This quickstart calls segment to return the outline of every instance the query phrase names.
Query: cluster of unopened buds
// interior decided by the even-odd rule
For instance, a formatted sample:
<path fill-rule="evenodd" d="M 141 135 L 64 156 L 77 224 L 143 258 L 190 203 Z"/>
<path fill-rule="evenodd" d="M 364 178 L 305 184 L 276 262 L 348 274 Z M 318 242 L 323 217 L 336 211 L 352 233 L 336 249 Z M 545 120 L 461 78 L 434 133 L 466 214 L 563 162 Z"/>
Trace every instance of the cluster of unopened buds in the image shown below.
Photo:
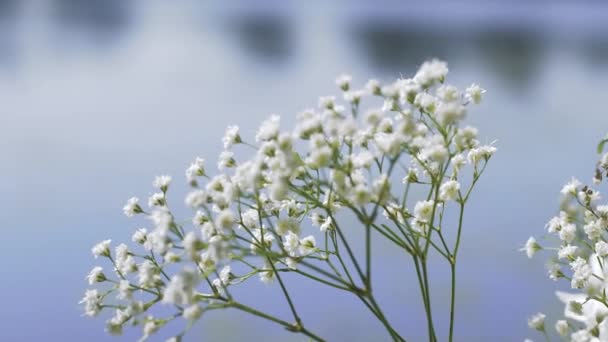
<path fill-rule="evenodd" d="M 576 342 L 591 342 L 608 341 L 608 299 L 606 291 L 608 286 L 608 203 L 601 203 L 600 192 L 574 178 L 561 188 L 562 203 L 558 215 L 549 220 L 546 226 L 547 236 L 542 246 L 534 237 L 530 237 L 523 249 L 531 259 L 538 251 L 545 250 L 552 253 L 548 266 L 548 275 L 553 281 L 564 280 L 569 282 L 572 292 L 556 291 L 557 297 L 565 304 L 564 317 L 554 324 L 555 332 L 563 339 Z M 596 186 L 600 185 L 605 177 L 608 177 L 608 153 L 602 153 L 604 144 L 608 141 L 608 137 L 597 146 L 600 157 L 592 182 Z M 530 327 L 539 331 L 549 340 L 551 333 L 545 328 L 545 314 L 539 313 L 531 317 L 528 322 Z"/>
<path fill-rule="evenodd" d="M 125 326 L 142 326 L 144 340 L 172 320 L 184 319 L 184 329 L 175 334 L 174 341 L 180 340 L 197 319 L 213 310 L 229 308 L 240 310 L 270 321 L 318 342 L 324 340 L 304 325 L 293 296 L 281 278 L 300 276 L 335 289 L 350 292 L 377 318 L 393 341 L 406 341 L 384 314 L 372 291 L 372 237 L 386 239 L 405 252 L 404 259 L 414 262 L 428 323 L 429 341 L 437 340 L 432 318 L 427 262 L 432 251 L 446 258 L 452 269 L 452 307 L 449 336 L 453 336 L 455 271 L 465 204 L 496 148 L 478 143 L 476 128 L 461 126 L 469 104 L 479 103 L 485 90 L 474 84 L 463 92 L 445 83 L 448 64 L 435 60 L 423 63 L 413 79 L 400 79 L 385 86 L 371 79 L 362 90 L 353 89 L 350 76 L 342 75 L 335 81 L 343 93 L 343 105 L 333 97 L 321 97 L 317 107 L 297 114 L 295 128 L 282 131 L 279 117 L 274 115 L 262 123 L 253 141 L 241 137 L 238 126 L 227 127 L 217 166 L 221 173 L 213 175 L 207 171 L 204 159 L 197 158 L 185 172 L 192 189 L 185 197 L 185 204 L 193 210 L 192 220 L 177 219 L 170 210 L 168 194 L 172 178 L 167 176 L 157 177 L 153 183 L 158 192 L 150 196 L 147 207 L 132 197 L 123 208 L 127 217 L 139 216 L 146 219 L 150 228 L 137 229 L 131 239 L 135 246 L 113 245 L 107 239 L 92 248 L 93 256 L 109 260 L 109 269 L 95 267 L 86 279 L 97 288 L 87 290 L 82 302 L 87 316 L 95 316 L 105 309 L 114 310 L 106 325 L 109 333 L 120 334 Z M 239 301 L 231 290 L 257 277 L 279 290 L 293 317 L 279 318 Z M 365 235 L 365 250 L 354 249 L 349 242 L 355 233 Z M 338 216 L 358 219 L 360 227 L 343 227 Z M 458 220 L 444 220 L 444 212 L 456 209 Z M 366 111 L 361 110 L 364 98 L 377 105 Z M 407 198 L 413 187 L 419 198 Z M 251 157 L 241 161 L 234 152 Z"/>

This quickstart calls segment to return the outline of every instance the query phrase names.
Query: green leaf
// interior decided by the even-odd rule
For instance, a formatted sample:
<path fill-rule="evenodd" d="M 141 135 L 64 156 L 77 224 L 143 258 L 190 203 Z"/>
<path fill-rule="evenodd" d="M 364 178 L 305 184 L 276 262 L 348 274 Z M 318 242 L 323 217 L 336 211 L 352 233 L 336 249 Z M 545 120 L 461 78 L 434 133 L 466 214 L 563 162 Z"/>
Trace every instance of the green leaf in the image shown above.
<path fill-rule="evenodd" d="M 597 153 L 600 154 L 603 152 L 604 146 L 607 142 L 608 144 L 608 138 L 604 138 L 606 139 L 601 140 L 599 144 L 598 145 L 597 149 Z"/>

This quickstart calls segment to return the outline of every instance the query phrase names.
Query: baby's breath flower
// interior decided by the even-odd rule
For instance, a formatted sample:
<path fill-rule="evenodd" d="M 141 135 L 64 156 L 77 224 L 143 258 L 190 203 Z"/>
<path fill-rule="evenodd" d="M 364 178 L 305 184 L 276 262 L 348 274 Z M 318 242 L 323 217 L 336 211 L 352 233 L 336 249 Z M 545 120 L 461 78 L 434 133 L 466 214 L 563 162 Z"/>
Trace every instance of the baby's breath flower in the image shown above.
<path fill-rule="evenodd" d="M 242 142 L 241 138 L 239 134 L 239 127 L 237 126 L 228 126 L 222 141 L 223 141 L 223 145 L 226 150 L 230 149 L 233 145 L 238 144 Z"/>
<path fill-rule="evenodd" d="M 338 100 L 334 96 L 320 97 L 317 109 L 306 109 L 298 114 L 292 129 L 282 131 L 279 116 L 273 115 L 261 124 L 255 135 L 256 146 L 246 144 L 255 151 L 235 158 L 234 145 L 245 143 L 238 126 L 228 126 L 222 139 L 224 149 L 218 157 L 218 175 L 207 175 L 203 158 L 196 158 L 184 173 L 191 188 L 183 201 L 193 212 L 185 218 L 170 210 L 167 192 L 172 180 L 169 176 L 157 176 L 152 185 L 157 189 L 149 198 L 150 213 L 144 212 L 134 196 L 122 209 L 127 216 L 143 213 L 151 223 L 148 229 L 140 228 L 132 235 L 133 249 L 120 243 L 112 256 L 109 239 L 92 248 L 94 256 L 106 256 L 116 274 L 104 274 L 101 267 L 94 268 L 87 277 L 89 284 L 104 287 L 103 292 L 89 290 L 81 303 L 90 317 L 109 307 L 117 309 L 105 325 L 110 334 L 120 334 L 126 326 L 142 325 L 144 340 L 168 323 L 180 317 L 187 320 L 185 331 L 207 310 L 232 307 L 251 312 L 238 298 L 242 291 L 232 289 L 257 276 L 265 284 L 277 279 L 294 316 L 295 325 L 286 324 L 260 309 L 256 314 L 319 341 L 299 317 L 282 277 L 288 273 L 365 297 L 366 302 L 374 303 L 374 294 L 371 289 L 372 257 L 378 254 L 370 237 L 384 238 L 424 263 L 435 249 L 460 242 L 460 234 L 441 227 L 453 219 L 442 208 L 455 200 L 463 211 L 472 188 L 496 149 L 490 145 L 479 145 L 477 130 L 463 124 L 469 104 L 479 102 L 483 89 L 473 86 L 465 92 L 444 83 L 448 71 L 446 62 L 434 60 L 423 64 L 413 78 L 403 78 L 384 84 L 371 79 L 362 91 L 355 88 L 349 75 L 342 75 L 335 81 L 344 93 Z M 582 202 L 590 206 L 588 214 L 580 216 L 580 226 L 598 242 L 603 241 L 595 226 L 608 226 L 608 210 L 592 209 L 597 193 L 578 188 Z M 558 218 L 551 228 L 569 245 L 576 245 L 578 216 Z M 586 275 L 584 265 L 575 264 L 577 255 L 567 255 L 576 276 L 590 292 L 599 283 Z M 347 245 L 360 225 L 366 230 L 364 244 Z M 362 108 L 368 95 L 378 96 L 373 108 Z M 447 250 L 442 254 L 455 267 L 456 251 Z M 340 224 L 340 219 L 354 217 L 361 225 Z M 386 327 L 392 339 L 402 340 L 395 329 Z M 404 186 L 393 186 L 394 178 L 403 177 Z M 568 278 L 558 267 L 554 278 Z M 425 273 L 417 275 L 422 284 L 428 281 Z M 467 185 L 467 196 L 461 196 L 460 188 Z M 465 174 L 467 161 L 472 165 L 470 174 Z M 365 262 L 357 261 L 359 254 L 366 254 Z M 407 198 L 411 185 L 415 194 Z M 169 340 L 181 340 L 182 333 Z M 590 259 L 588 269 L 596 267 Z M 597 254 L 605 246 L 597 245 Z M 354 250 L 364 246 L 365 252 Z M 450 243 L 443 241 L 443 233 Z"/>
<path fill-rule="evenodd" d="M 109 257 L 110 255 L 110 246 L 111 240 L 109 239 L 101 242 L 97 244 L 93 247 L 91 251 L 95 258 L 99 257 L 100 256 Z"/>
<path fill-rule="evenodd" d="M 457 181 L 453 180 L 449 180 L 442 184 L 440 188 L 440 199 L 444 201 L 456 200 L 457 199 L 459 195 L 460 185 Z"/>
<path fill-rule="evenodd" d="M 188 320 L 197 320 L 201 316 L 203 312 L 202 308 L 199 305 L 195 304 L 184 309 L 183 313 L 183 317 Z"/>
<path fill-rule="evenodd" d="M 608 243 L 607 243 L 603 241 L 598 241 L 595 245 L 595 251 L 600 257 L 604 257 L 608 256 Z"/>
<path fill-rule="evenodd" d="M 196 157 L 195 161 L 189 166 L 185 173 L 187 180 L 191 183 L 196 182 L 196 178 L 201 176 L 205 176 L 205 170 L 204 166 L 205 160 L 199 157 Z"/>
<path fill-rule="evenodd" d="M 527 241 L 525 245 L 520 251 L 525 251 L 528 257 L 528 258 L 532 258 L 536 252 L 542 249 L 542 247 L 537 243 L 535 238 L 534 237 L 530 237 Z"/>
<path fill-rule="evenodd" d="M 348 91 L 352 80 L 352 76 L 347 74 L 342 74 L 336 78 L 335 82 L 338 87 L 344 91 Z"/>
<path fill-rule="evenodd" d="M 154 181 L 153 184 L 154 187 L 159 188 L 162 192 L 166 192 L 172 180 L 172 177 L 167 175 L 163 175 L 161 176 L 157 176 Z"/>
<path fill-rule="evenodd" d="M 481 102 L 483 94 L 486 93 L 486 89 L 481 88 L 478 84 L 474 83 L 466 89 L 466 96 L 467 100 L 471 101 L 477 104 Z"/>
<path fill-rule="evenodd" d="M 563 337 L 564 337 L 568 334 L 569 330 L 569 326 L 566 320 L 558 320 L 555 325 L 555 328 L 559 335 Z"/>
<path fill-rule="evenodd" d="M 137 197 L 133 197 L 128 200 L 126 205 L 122 208 L 124 213 L 127 217 L 131 217 L 135 215 L 136 214 L 141 213 L 143 212 L 142 208 L 138 205 L 139 200 Z"/>
<path fill-rule="evenodd" d="M 85 311 L 85 315 L 92 317 L 97 315 L 101 310 L 101 303 L 102 297 L 97 289 L 89 289 L 91 290 L 86 290 L 84 298 L 78 304 L 84 304 Z"/>
<path fill-rule="evenodd" d="M 562 195 L 566 196 L 567 195 L 571 195 L 575 196 L 578 192 L 578 188 L 582 185 L 580 181 L 574 178 L 572 178 L 569 182 L 562 187 L 561 191 L 560 191 Z"/>
<path fill-rule="evenodd" d="M 90 272 L 86 278 L 87 278 L 89 285 L 92 285 L 96 283 L 105 281 L 106 279 L 105 275 L 103 273 L 103 268 L 99 266 L 95 266 Z"/>
<path fill-rule="evenodd" d="M 545 327 L 544 324 L 545 318 L 546 316 L 542 313 L 537 313 L 529 318 L 528 323 L 529 327 L 540 331 L 544 331 Z"/>

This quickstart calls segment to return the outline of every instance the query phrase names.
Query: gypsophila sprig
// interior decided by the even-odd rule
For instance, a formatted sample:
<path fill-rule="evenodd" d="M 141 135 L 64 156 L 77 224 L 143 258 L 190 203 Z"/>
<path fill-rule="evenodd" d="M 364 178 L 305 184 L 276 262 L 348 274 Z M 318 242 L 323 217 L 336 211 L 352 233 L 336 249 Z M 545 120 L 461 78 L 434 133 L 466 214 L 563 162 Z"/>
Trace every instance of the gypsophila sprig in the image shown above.
<path fill-rule="evenodd" d="M 93 248 L 93 256 L 106 258 L 112 270 L 95 267 L 87 277 L 88 283 L 97 287 L 87 291 L 82 301 L 87 315 L 94 316 L 104 309 L 116 311 L 106 326 L 109 333 L 120 334 L 125 326 L 140 326 L 143 341 L 171 321 L 182 319 L 184 328 L 174 339 L 179 340 L 194 323 L 214 310 L 233 308 L 273 322 L 295 333 L 300 333 L 315 341 L 324 341 L 306 325 L 297 308 L 297 302 L 282 278 L 288 274 L 352 294 L 379 322 L 393 341 L 405 341 L 407 332 L 397 329 L 398 320 L 385 316 L 373 290 L 373 239 L 385 239 L 403 251 L 403 261 L 413 261 L 417 279 L 412 281 L 419 289 L 430 341 L 437 341 L 436 329 L 445 329 L 450 341 L 454 339 L 456 268 L 466 205 L 474 188 L 497 148 L 479 143 L 476 128 L 462 125 L 470 105 L 480 102 L 485 91 L 475 84 L 464 91 L 445 83 L 448 71 L 446 62 L 434 60 L 422 65 L 414 77 L 385 84 L 372 80 L 358 90 L 351 76 L 343 75 L 335 79 L 345 103 L 334 96 L 319 97 L 318 108 L 305 110 L 296 116 L 295 126 L 283 129 L 279 115 L 272 115 L 261 124 L 253 140 L 240 135 L 238 126 L 228 127 L 222 140 L 223 149 L 217 161 L 218 175 L 207 174 L 204 159 L 196 158 L 185 173 L 192 190 L 185 196 L 185 203 L 193 212 L 191 219 L 176 218 L 169 208 L 171 176 L 158 176 L 152 184 L 159 190 L 148 198 L 148 209 L 144 211 L 135 197 L 129 200 L 122 211 L 129 217 L 144 217 L 146 227 L 134 231 L 132 249 L 123 244 L 113 247 L 107 239 Z M 433 321 L 428 262 L 430 256 L 443 257 L 451 268 L 450 326 L 437 327 Z M 257 279 L 277 289 L 290 313 L 290 317 L 280 318 L 240 302 L 232 290 Z M 365 248 L 356 250 L 350 242 L 359 231 L 365 236 Z M 350 215 L 359 221 L 359 227 L 345 227 L 339 218 Z M 362 109 L 368 98 L 375 98 L 378 106 Z M 458 220 L 449 219 L 446 210 L 456 210 Z M 410 189 L 415 187 L 421 197 L 410 196 Z M 238 157 L 249 152 L 249 158 Z"/>
<path fill-rule="evenodd" d="M 537 251 L 543 250 L 555 253 L 549 257 L 548 276 L 555 281 L 562 280 L 567 282 L 572 291 L 568 292 L 557 291 L 556 295 L 564 305 L 564 317 L 555 323 L 555 332 L 560 338 L 575 342 L 582 341 L 608 341 L 608 304 L 606 276 L 608 272 L 606 261 L 608 254 L 608 204 L 603 203 L 599 191 L 575 178 L 571 178 L 560 190 L 562 202 L 558 215 L 550 219 L 545 227 L 548 234 L 546 239 L 548 247 L 541 247 L 534 237 L 530 238 L 523 249 L 531 259 Z M 600 155 L 592 181 L 596 185 L 600 184 L 608 170 L 608 153 L 602 153 L 606 140 L 602 140 L 597 148 Z M 544 323 L 544 315 L 538 314 L 529 319 L 530 327 L 540 331 L 549 339 Z"/>

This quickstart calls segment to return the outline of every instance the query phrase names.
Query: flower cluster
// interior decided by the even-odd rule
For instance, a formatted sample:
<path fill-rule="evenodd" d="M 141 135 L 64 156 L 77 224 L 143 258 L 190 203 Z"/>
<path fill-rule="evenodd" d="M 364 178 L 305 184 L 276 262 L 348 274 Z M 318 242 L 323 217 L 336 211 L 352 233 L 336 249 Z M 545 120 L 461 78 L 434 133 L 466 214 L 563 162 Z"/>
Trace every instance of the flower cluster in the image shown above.
<path fill-rule="evenodd" d="M 359 298 L 384 326 L 393 340 L 405 341 L 382 312 L 372 292 L 372 235 L 387 239 L 410 255 L 415 264 L 429 325 L 429 340 L 436 340 L 430 307 L 427 266 L 429 251 L 435 251 L 448 260 L 454 273 L 463 222 L 464 208 L 473 188 L 496 149 L 477 140 L 477 129 L 461 125 L 470 103 L 479 103 L 485 90 L 474 84 L 463 92 L 445 82 L 448 64 L 435 60 L 423 64 L 415 76 L 384 85 L 372 79 L 361 89 L 353 89 L 351 76 L 342 75 L 335 81 L 342 92 L 343 102 L 332 96 L 319 98 L 318 108 L 306 110 L 297 115 L 295 127 L 283 131 L 279 116 L 273 115 L 261 124 L 253 142 L 242 138 L 238 126 L 227 127 L 217 167 L 220 172 L 212 176 L 203 159 L 197 157 L 185 173 L 192 190 L 185 196 L 185 203 L 193 212 L 192 220 L 177 219 L 169 208 L 168 192 L 172 177 L 158 176 L 153 184 L 157 191 L 149 199 L 146 208 L 134 197 L 123 207 L 124 215 L 145 217 L 149 228 L 138 229 L 133 235 L 134 248 L 121 244 L 113 248 L 109 239 L 93 247 L 93 256 L 106 258 L 113 265 L 109 273 L 96 266 L 87 278 L 90 285 L 99 284 L 97 289 L 88 290 L 82 302 L 86 315 L 94 316 L 104 309 L 114 309 L 116 314 L 107 321 L 107 331 L 118 335 L 126 325 L 141 325 L 144 340 L 171 320 L 182 318 L 188 322 L 176 338 L 180 339 L 195 320 L 214 309 L 234 308 L 274 322 L 317 341 L 323 340 L 306 328 L 282 279 L 288 272 L 348 292 Z M 238 301 L 230 290 L 257 277 L 264 283 L 276 283 L 294 317 L 292 321 L 277 318 Z M 354 233 L 341 227 L 337 214 L 355 216 L 366 236 L 365 251 L 354 250 L 348 242 Z M 458 210 L 460 219 L 447 231 L 444 213 L 452 205 Z M 425 196 L 413 201 L 407 197 L 412 186 Z M 365 111 L 360 110 L 365 96 L 378 105 Z M 235 152 L 237 148 L 250 153 L 250 159 L 240 160 Z M 174 310 L 174 314 L 162 316 L 168 308 Z M 450 232 L 455 246 L 448 246 Z M 453 316 L 449 334 L 452 340 Z M 163 310 L 153 311 L 158 306 L 166 306 Z"/>
<path fill-rule="evenodd" d="M 574 342 L 601 341 L 608 341 L 608 298 L 606 292 L 608 288 L 608 268 L 606 263 L 608 255 L 608 204 L 601 202 L 600 192 L 589 185 L 585 185 L 579 180 L 573 178 L 561 188 L 562 205 L 558 215 L 549 220 L 545 227 L 548 234 L 547 240 L 553 240 L 556 247 L 541 246 L 534 237 L 530 237 L 522 250 L 531 258 L 540 250 L 555 251 L 548 265 L 548 275 L 553 281 L 566 280 L 573 289 L 572 293 L 557 291 L 557 296 L 565 305 L 564 318 L 555 322 L 555 330 L 559 336 Z M 608 175 L 608 152 L 600 156 L 592 182 L 597 186 L 601 183 L 604 175 Z M 544 314 L 538 314 L 529 319 L 529 326 L 541 332 L 548 338 L 548 333 L 544 327 Z M 603 140 L 597 151 L 602 154 L 603 145 L 607 140 Z"/>

